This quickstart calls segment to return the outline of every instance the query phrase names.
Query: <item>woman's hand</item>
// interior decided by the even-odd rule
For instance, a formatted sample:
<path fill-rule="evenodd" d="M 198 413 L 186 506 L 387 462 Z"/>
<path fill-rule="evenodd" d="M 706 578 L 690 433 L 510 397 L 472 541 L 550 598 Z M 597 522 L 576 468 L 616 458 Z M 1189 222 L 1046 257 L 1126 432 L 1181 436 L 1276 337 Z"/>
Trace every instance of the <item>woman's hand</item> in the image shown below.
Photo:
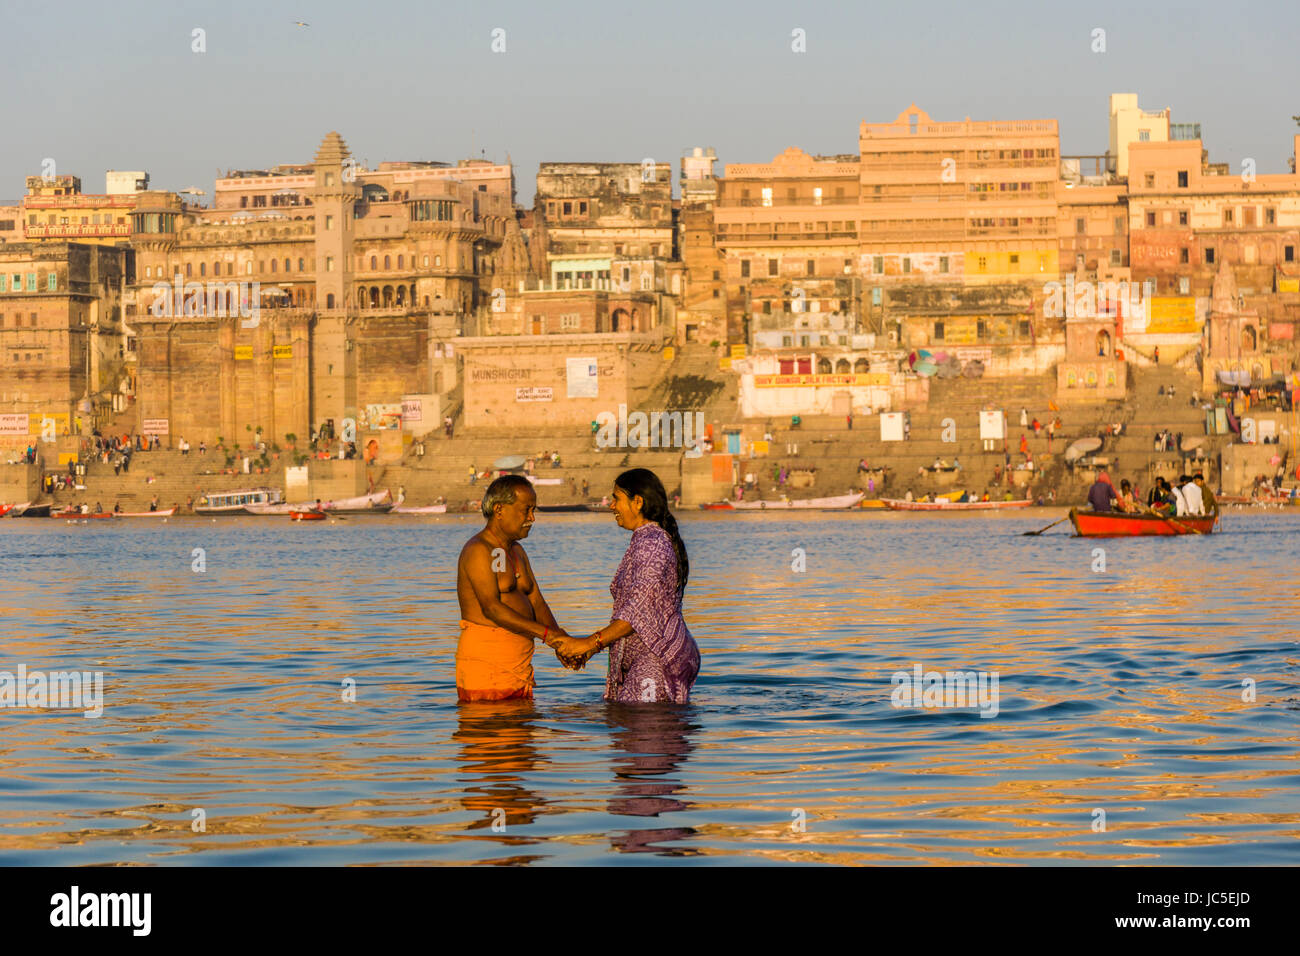
<path fill-rule="evenodd" d="M 564 634 L 557 637 L 552 645 L 558 658 L 567 669 L 580 670 L 590 655 L 585 652 L 589 641 Z"/>

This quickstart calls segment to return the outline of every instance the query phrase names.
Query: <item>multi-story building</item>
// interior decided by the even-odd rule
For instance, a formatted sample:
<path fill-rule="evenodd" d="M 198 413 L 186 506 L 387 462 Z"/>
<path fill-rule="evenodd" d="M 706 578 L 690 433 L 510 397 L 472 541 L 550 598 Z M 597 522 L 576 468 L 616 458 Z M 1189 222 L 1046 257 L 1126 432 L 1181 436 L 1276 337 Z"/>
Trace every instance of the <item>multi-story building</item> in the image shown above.
<path fill-rule="evenodd" d="M 124 287 L 131 281 L 132 253 L 127 249 L 77 243 L 33 242 L 0 245 L 0 407 L 6 416 L 0 434 L 0 447 L 20 447 L 44 434 L 56 438 L 79 434 L 78 421 L 87 429 L 103 421 L 125 402 L 121 396 L 125 371 L 121 306 Z"/>
<path fill-rule="evenodd" d="M 63 242 L 71 240 L 78 242 L 111 245 L 130 240 L 131 216 L 138 194 L 134 192 L 95 195 L 81 193 L 81 181 L 77 176 L 59 175 L 50 177 L 30 176 L 26 178 L 27 194 L 20 202 L 24 239 L 30 242 L 50 241 Z"/>
<path fill-rule="evenodd" d="M 1167 108 L 1159 111 L 1148 111 L 1140 108 L 1138 95 L 1134 93 L 1119 93 L 1109 95 L 1109 148 L 1108 155 L 1111 165 L 1109 171 L 1123 180 L 1129 176 L 1129 146 L 1135 143 L 1160 143 L 1169 141 L 1172 137 L 1171 111 Z"/>
<path fill-rule="evenodd" d="M 230 174 L 217 183 L 213 208 L 196 212 L 164 194 L 141 193 L 136 216 L 137 282 L 131 328 L 138 331 L 141 419 L 168 423 L 169 435 L 196 439 L 237 436 L 253 427 L 267 434 L 305 436 L 322 425 L 351 419 L 363 425 L 406 396 L 424 396 L 434 421 L 438 402 L 457 385 L 455 341 L 475 312 L 487 309 L 497 291 L 510 290 L 529 276 L 526 252 L 511 202 L 514 178 L 508 165 L 474 162 L 452 167 L 440 164 L 386 163 L 373 172 L 355 161 L 341 137 L 333 132 L 324 139 L 312 164 Z"/>
<path fill-rule="evenodd" d="M 681 159 L 681 203 L 678 217 L 680 253 L 684 272 L 677 341 L 726 341 L 741 334 L 741 329 L 729 329 L 725 278 L 726 261 L 718 245 L 714 210 L 718 195 L 718 181 L 714 174 L 716 155 L 713 148 L 696 147 Z"/>

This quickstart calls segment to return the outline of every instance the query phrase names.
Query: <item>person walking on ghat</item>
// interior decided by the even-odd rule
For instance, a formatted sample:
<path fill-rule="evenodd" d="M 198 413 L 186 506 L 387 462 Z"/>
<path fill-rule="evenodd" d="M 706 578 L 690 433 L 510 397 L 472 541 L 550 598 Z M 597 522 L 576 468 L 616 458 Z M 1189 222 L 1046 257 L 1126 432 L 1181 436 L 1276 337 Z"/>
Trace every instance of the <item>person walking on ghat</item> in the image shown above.
<path fill-rule="evenodd" d="M 540 640 L 565 660 L 581 653 L 581 643 L 566 633 L 556 621 L 544 597 L 520 541 L 528 535 L 536 516 L 536 495 L 530 482 L 520 475 L 505 475 L 490 483 L 480 505 L 487 524 L 464 545 L 458 561 L 457 580 L 461 633 L 457 648 L 455 674 L 458 698 L 462 702 L 532 698 L 535 683 L 532 662 L 535 640 Z"/>
<path fill-rule="evenodd" d="M 605 699 L 620 702 L 666 702 L 685 704 L 702 665 L 699 650 L 682 617 L 682 603 L 689 572 L 689 559 L 674 517 L 669 510 L 664 485 L 652 471 L 640 468 L 622 473 L 615 481 L 613 508 L 616 524 L 633 534 L 610 588 L 614 603 L 610 623 L 584 640 L 577 641 L 576 654 L 558 650 L 561 660 L 579 667 L 600 650 L 610 649 Z"/>

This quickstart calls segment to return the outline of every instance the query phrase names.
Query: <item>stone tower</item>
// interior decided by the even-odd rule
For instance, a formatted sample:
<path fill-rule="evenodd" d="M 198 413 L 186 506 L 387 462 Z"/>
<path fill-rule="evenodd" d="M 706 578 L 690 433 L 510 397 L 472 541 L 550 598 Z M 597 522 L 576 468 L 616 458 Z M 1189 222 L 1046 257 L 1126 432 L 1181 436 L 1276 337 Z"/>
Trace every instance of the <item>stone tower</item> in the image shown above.
<path fill-rule="evenodd" d="M 351 299 L 353 252 L 355 234 L 354 209 L 362 194 L 356 164 L 340 134 L 331 131 L 322 141 L 315 158 L 315 185 L 308 191 L 314 211 L 315 272 L 317 317 L 314 338 L 312 375 L 314 427 L 332 419 L 336 435 L 342 435 L 346 419 L 357 420 L 356 357 L 353 320 L 357 306 Z"/>

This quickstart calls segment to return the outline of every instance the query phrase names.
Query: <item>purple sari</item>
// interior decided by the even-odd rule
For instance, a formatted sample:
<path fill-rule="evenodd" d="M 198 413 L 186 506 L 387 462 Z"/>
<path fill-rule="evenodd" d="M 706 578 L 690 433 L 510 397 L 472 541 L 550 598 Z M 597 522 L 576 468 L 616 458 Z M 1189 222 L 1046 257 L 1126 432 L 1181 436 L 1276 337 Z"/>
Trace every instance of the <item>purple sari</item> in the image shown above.
<path fill-rule="evenodd" d="M 609 589 L 614 600 L 612 618 L 631 624 L 634 633 L 613 643 L 609 649 L 609 665 L 605 698 L 612 701 L 627 702 L 667 701 L 685 704 L 700 667 L 699 648 L 684 624 L 677 592 L 676 556 L 670 536 L 656 523 L 648 522 L 633 531 L 630 543 Z"/>

